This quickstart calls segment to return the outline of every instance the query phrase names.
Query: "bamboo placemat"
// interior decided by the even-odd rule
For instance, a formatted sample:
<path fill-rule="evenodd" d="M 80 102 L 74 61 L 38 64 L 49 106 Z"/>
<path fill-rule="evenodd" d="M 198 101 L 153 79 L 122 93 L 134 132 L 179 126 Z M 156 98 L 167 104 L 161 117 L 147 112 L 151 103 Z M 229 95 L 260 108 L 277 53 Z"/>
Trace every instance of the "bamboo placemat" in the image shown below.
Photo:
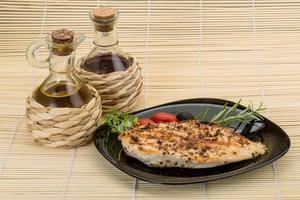
<path fill-rule="evenodd" d="M 183 199 L 300 199 L 300 136 L 299 132 L 300 126 L 299 116 L 300 110 L 300 1 L 266 0 L 171 0 L 167 1 L 145 0 L 94 1 L 64 0 L 1 0 L 0 5 L 0 175 L 0 199 L 11 200 L 64 199 L 130 199 L 134 200 Z M 88 11 L 98 5 L 110 5 L 120 9 L 119 32 L 120 45 L 123 49 L 137 56 L 143 69 L 145 85 L 138 109 L 174 100 L 195 97 L 207 97 L 224 98 L 236 101 L 241 98 L 246 105 L 249 99 L 258 105 L 262 101 L 267 108 L 265 115 L 283 127 L 291 138 L 292 146 L 287 155 L 275 163 L 252 172 L 223 180 L 200 184 L 173 186 L 154 184 L 138 181 L 119 171 L 101 157 L 92 144 L 82 148 L 71 150 L 50 149 L 34 144 L 26 133 L 24 117 L 25 98 L 30 92 L 46 75 L 48 71 L 32 70 L 25 60 L 25 50 L 31 41 L 40 38 L 54 29 L 63 27 L 87 34 L 88 38 L 78 50 L 78 57 L 86 54 L 92 45 L 92 26 L 88 18 Z"/>

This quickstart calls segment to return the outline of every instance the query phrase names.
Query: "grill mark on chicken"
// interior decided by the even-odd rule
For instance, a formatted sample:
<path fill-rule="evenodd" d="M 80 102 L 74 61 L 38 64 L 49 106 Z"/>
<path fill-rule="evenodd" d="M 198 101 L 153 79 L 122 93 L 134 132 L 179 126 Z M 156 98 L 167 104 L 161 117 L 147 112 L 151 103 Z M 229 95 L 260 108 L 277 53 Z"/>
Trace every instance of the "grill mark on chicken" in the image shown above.
<path fill-rule="evenodd" d="M 128 155 L 138 159 L 149 166 L 162 167 L 174 167 L 201 168 L 212 167 L 228 163 L 254 158 L 266 152 L 266 146 L 258 142 L 251 141 L 235 132 L 230 128 L 214 125 L 202 124 L 195 120 L 190 120 L 178 123 L 163 123 L 152 125 L 151 124 L 139 126 L 120 134 L 119 138 L 122 142 L 125 151 Z"/>

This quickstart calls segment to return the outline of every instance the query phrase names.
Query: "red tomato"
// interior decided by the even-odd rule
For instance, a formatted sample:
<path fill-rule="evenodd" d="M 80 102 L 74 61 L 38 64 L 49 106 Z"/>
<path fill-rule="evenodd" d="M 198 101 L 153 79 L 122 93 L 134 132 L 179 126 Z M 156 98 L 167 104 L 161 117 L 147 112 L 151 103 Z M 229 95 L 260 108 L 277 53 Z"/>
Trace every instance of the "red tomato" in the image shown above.
<path fill-rule="evenodd" d="M 168 113 L 162 112 L 158 112 L 160 113 L 154 113 L 156 114 L 152 115 L 151 120 L 157 123 L 159 122 L 163 122 L 167 123 L 172 122 L 179 122 L 179 121 L 175 115 Z"/>
<path fill-rule="evenodd" d="M 138 121 L 139 125 L 155 124 L 151 119 L 145 118 L 139 118 Z"/>

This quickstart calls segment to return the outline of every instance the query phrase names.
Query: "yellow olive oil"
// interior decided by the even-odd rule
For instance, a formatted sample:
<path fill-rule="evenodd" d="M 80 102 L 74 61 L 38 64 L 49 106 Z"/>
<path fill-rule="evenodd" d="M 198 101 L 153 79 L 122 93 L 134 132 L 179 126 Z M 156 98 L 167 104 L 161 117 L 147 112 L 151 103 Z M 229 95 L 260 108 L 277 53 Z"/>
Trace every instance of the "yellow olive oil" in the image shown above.
<path fill-rule="evenodd" d="M 36 101 L 46 107 L 63 107 L 78 108 L 89 102 L 93 97 L 89 90 L 85 84 L 81 84 L 81 86 L 79 87 L 73 84 L 66 82 L 59 82 L 61 83 L 49 84 L 48 86 L 45 90 L 41 87 L 40 87 L 35 91 L 34 98 Z"/>

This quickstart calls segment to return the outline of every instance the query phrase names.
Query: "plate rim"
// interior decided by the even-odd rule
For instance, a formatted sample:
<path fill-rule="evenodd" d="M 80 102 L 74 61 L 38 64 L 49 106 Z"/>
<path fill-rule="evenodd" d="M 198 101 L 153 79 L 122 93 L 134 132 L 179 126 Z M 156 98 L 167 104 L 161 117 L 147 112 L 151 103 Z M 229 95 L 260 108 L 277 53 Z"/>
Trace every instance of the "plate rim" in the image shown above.
<path fill-rule="evenodd" d="M 121 171 L 133 177 L 147 182 L 163 184 L 176 185 L 202 183 L 231 177 L 249 172 L 270 164 L 277 160 L 286 154 L 291 146 L 291 142 L 289 136 L 282 128 L 272 121 L 267 118 L 262 116 L 266 123 L 270 123 L 276 126 L 276 128 L 280 129 L 282 133 L 284 133 L 285 137 L 287 143 L 285 148 L 281 152 L 281 153 L 274 157 L 264 162 L 255 165 L 250 168 L 245 168 L 247 169 L 241 168 L 233 171 L 227 172 L 225 176 L 214 177 L 214 176 L 204 179 L 200 179 L 188 181 L 171 181 L 173 182 L 156 180 L 151 179 L 151 180 L 127 170 L 118 165 L 116 161 L 110 156 L 101 148 L 98 148 L 97 142 L 96 138 L 92 139 L 96 148 L 102 156 Z M 227 101 L 227 106 L 234 106 L 235 102 L 223 99 L 213 98 L 193 98 L 189 99 L 186 99 L 174 101 L 154 106 L 131 112 L 131 114 L 136 114 L 140 113 L 157 108 L 170 105 L 179 104 L 185 104 L 189 103 L 194 104 L 207 104 L 224 105 Z M 238 108 L 245 109 L 246 107 L 242 105 L 239 105 Z"/>

